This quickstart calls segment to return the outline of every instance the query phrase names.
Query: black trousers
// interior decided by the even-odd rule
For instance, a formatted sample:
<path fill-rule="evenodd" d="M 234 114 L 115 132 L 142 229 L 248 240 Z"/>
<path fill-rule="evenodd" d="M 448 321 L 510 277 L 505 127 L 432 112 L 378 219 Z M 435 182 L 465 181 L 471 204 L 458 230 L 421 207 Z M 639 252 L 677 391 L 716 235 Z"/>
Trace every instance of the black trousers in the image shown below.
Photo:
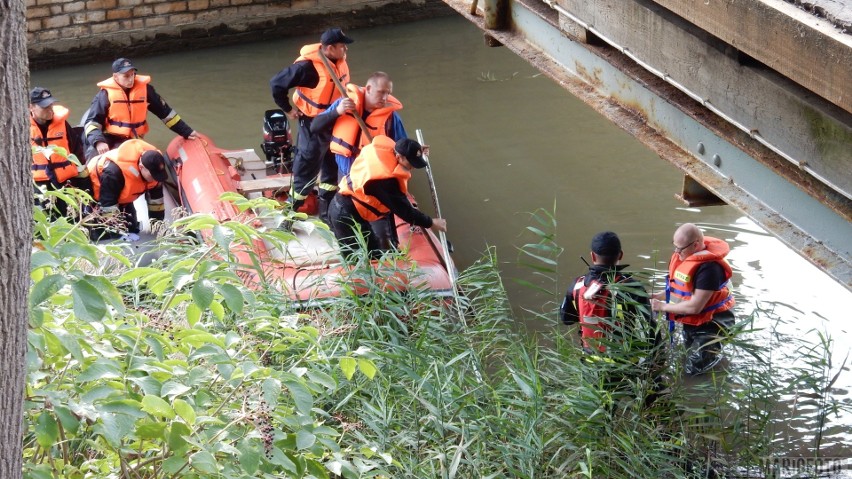
<path fill-rule="evenodd" d="M 372 257 L 380 256 L 382 252 L 397 248 L 398 240 L 392 214 L 373 222 L 369 222 L 363 219 L 358 212 L 351 197 L 340 194 L 336 194 L 330 204 L 329 211 L 330 226 L 345 257 L 350 257 L 360 249 L 359 231 Z"/>
<path fill-rule="evenodd" d="M 318 174 L 320 178 L 319 189 L 319 196 L 330 201 L 336 191 L 338 168 L 333 154 L 329 148 L 330 135 L 314 134 L 310 130 L 313 117 L 300 117 L 298 136 L 292 170 L 293 180 L 291 191 L 295 206 L 297 208 L 315 185 Z"/>
<path fill-rule="evenodd" d="M 735 320 L 733 312 L 729 310 L 714 315 L 711 321 L 697 326 L 683 324 L 683 331 L 684 343 L 687 349 L 687 357 L 685 367 L 685 372 L 690 375 L 701 374 L 708 371 L 719 361 L 722 351 L 722 343 L 718 340 L 723 340 L 728 336 L 730 328 L 734 326 Z"/>
<path fill-rule="evenodd" d="M 50 213 L 51 218 L 55 219 L 59 216 L 64 216 L 68 217 L 71 212 L 67 203 L 60 198 L 56 198 Z M 91 179 L 88 177 L 76 177 L 67 181 L 67 185 L 76 188 L 83 190 L 92 195 L 92 186 Z M 66 186 L 58 184 L 54 181 L 37 181 L 34 186 L 43 186 L 49 191 L 58 190 Z M 50 208 L 50 204 L 36 202 L 36 204 L 43 208 Z M 35 193 L 38 193 L 38 189 L 34 187 Z"/>

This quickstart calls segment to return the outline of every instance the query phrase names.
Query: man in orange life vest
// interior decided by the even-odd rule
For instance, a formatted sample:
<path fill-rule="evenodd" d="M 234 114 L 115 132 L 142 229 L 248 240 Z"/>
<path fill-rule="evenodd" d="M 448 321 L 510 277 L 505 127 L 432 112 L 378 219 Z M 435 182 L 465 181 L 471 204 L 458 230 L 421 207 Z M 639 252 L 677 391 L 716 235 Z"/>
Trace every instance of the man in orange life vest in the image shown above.
<path fill-rule="evenodd" d="M 592 264 L 586 274 L 578 277 L 566 293 L 560 309 L 561 320 L 566 326 L 580 322 L 580 332 L 584 350 L 592 355 L 607 352 L 607 343 L 612 344 L 619 340 L 632 351 L 650 352 L 651 348 L 660 342 L 656 323 L 652 317 L 647 293 L 642 285 L 624 270 L 628 265 L 619 265 L 623 255 L 620 239 L 614 232 L 608 231 L 596 234 L 591 241 L 591 252 Z"/>
<path fill-rule="evenodd" d="M 410 139 L 402 139 L 396 142 L 384 135 L 377 135 L 370 145 L 365 146 L 353 164 L 349 174 L 340 181 L 340 189 L 332 201 L 329 212 L 331 227 L 345 256 L 350 256 L 357 250 L 359 243 L 356 235 L 358 228 L 365 237 L 369 251 L 374 254 L 397 247 L 396 231 L 378 230 L 375 225 L 390 224 L 376 221 L 388 215 L 396 215 L 409 224 L 438 231 L 446 231 L 446 221 L 441 218 L 432 218 L 418 210 L 412 205 L 407 195 L 407 187 L 412 169 L 426 167 L 425 152 L 419 143 Z"/>
<path fill-rule="evenodd" d="M 298 119 L 299 127 L 293 166 L 293 181 L 289 196 L 294 210 L 298 210 L 304 203 L 314 186 L 318 186 L 321 200 L 327 205 L 337 190 L 337 166 L 328 146 L 328 139 L 311 132 L 311 125 L 314 118 L 325 110 L 341 96 L 332 79 L 333 74 L 344 86 L 350 81 L 349 69 L 346 59 L 349 44 L 354 42 L 338 28 L 332 28 L 322 33 L 320 43 L 307 45 L 300 50 L 300 55 L 293 64 L 282 70 L 270 80 L 272 96 L 276 104 L 293 120 Z M 328 61 L 332 71 L 326 68 L 319 54 L 324 55 Z M 293 107 L 288 96 L 290 88 L 295 88 L 292 98 Z M 319 175 L 319 183 L 315 184 Z"/>
<path fill-rule="evenodd" d="M 327 110 L 316 117 L 311 125 L 312 133 L 326 136 L 330 133 L 330 149 L 334 154 L 339 176 L 348 175 L 352 163 L 363 147 L 370 143 L 370 138 L 380 134 L 386 135 L 395 141 L 408 137 L 397 111 L 402 109 L 402 104 L 391 95 L 393 83 L 385 72 L 375 72 L 369 78 L 364 88 L 351 84 L 347 85 L 348 96 L 336 100 Z M 328 205 L 320 199 L 319 216 L 328 224 L 327 211 Z M 369 136 L 361 131 L 361 126 L 353 115 L 360 115 L 369 130 Z M 394 221 L 389 215 L 387 221 Z"/>
<path fill-rule="evenodd" d="M 87 165 L 93 185 L 93 196 L 100 208 L 101 213 L 106 215 L 123 214 L 123 225 L 127 232 L 127 239 L 134 241 L 139 239 L 138 234 L 140 230 L 135 207 L 133 202 L 145 193 L 148 206 L 148 216 L 153 220 L 163 220 L 165 213 L 162 184 L 167 178 L 166 161 L 162 154 L 153 146 L 140 139 L 126 140 L 117 148 L 88 160 Z M 92 239 L 105 239 L 118 237 L 121 233 L 114 231 L 108 232 L 103 228 L 95 228 L 92 233 Z"/>
<path fill-rule="evenodd" d="M 383 72 L 374 72 L 367 80 L 365 87 L 360 87 L 354 84 L 347 85 L 348 96 L 338 99 L 324 112 L 317 116 L 312 125 L 312 133 L 331 133 L 330 150 L 334 153 L 340 175 L 348 175 L 353 161 L 363 147 L 370 143 L 368 136 L 364 133 L 353 115 L 360 115 L 369 129 L 370 136 L 385 135 L 396 141 L 408 137 L 403 124 L 397 112 L 403 108 L 401 102 L 392 95 L 393 83 L 388 74 Z"/>
<path fill-rule="evenodd" d="M 155 90 L 151 83 L 151 76 L 137 75 L 137 70 L 129 59 L 119 58 L 112 63 L 113 76 L 97 84 L 100 88 L 83 118 L 84 134 L 87 145 L 86 155 L 87 159 L 115 148 L 128 139 L 143 138 L 148 131 L 147 112 L 149 111 L 162 120 L 169 129 L 187 139 L 197 139 L 198 135 L 166 102 Z"/>
<path fill-rule="evenodd" d="M 721 360 L 722 345 L 719 341 L 724 339 L 735 320 L 732 309 L 735 303 L 729 287 L 732 269 L 725 259 L 731 248 L 724 240 L 705 236 L 695 224 L 685 223 L 677 229 L 673 237 L 674 252 L 670 260 L 666 291 L 655 294 L 651 302 L 652 310 L 667 313 L 669 319 L 683 324 L 683 334 L 687 352 L 685 372 L 690 375 L 702 374 L 708 371 Z"/>
<path fill-rule="evenodd" d="M 30 93 L 30 133 L 33 156 L 32 172 L 35 185 L 57 190 L 67 184 L 91 193 L 91 184 L 86 169 L 78 167 L 83 156 L 83 149 L 79 131 L 75 131 L 67 121 L 69 114 L 68 109 L 57 104 L 55 99 L 49 90 L 36 86 Z M 67 206 L 64 202 L 58 201 L 57 208 L 60 214 L 66 214 Z"/>

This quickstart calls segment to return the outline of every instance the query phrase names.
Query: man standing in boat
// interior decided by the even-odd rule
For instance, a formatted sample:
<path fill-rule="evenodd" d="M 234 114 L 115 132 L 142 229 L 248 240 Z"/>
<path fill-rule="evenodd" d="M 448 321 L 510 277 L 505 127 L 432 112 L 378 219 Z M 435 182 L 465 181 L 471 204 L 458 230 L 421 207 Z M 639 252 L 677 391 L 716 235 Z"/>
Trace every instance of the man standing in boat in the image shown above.
<path fill-rule="evenodd" d="M 368 145 L 373 137 L 380 134 L 386 135 L 395 141 L 408 137 L 397 111 L 402 109 L 402 105 L 392 94 L 393 84 L 388 74 L 381 72 L 374 72 L 363 87 L 352 84 L 347 85 L 347 97 L 340 98 L 314 120 L 311 128 L 313 133 L 327 138 L 330 132 L 330 150 L 334 154 L 339 176 L 348 175 L 353 161 L 364 146 Z M 320 200 L 319 217 L 328 224 L 328 203 Z M 387 225 L 374 224 L 372 228 L 387 227 L 393 228 L 393 220 L 389 216 Z M 362 131 L 362 126 L 366 126 L 367 132 Z M 356 114 L 362 121 L 357 121 Z"/>
<path fill-rule="evenodd" d="M 732 269 L 725 259 L 731 248 L 724 240 L 705 236 L 695 224 L 685 223 L 676 230 L 673 237 L 674 252 L 670 261 L 665 291 L 655 294 L 651 302 L 652 310 L 666 313 L 669 319 L 683 324 L 683 335 L 687 353 L 685 372 L 691 376 L 707 372 L 721 360 L 722 342 L 735 320 L 732 309 L 735 301 L 729 287 L 732 274 Z"/>
<path fill-rule="evenodd" d="M 426 167 L 425 152 L 419 143 L 410 139 L 402 139 L 396 142 L 384 135 L 377 135 L 369 145 L 365 146 L 353 164 L 349 174 L 339 184 L 340 189 L 332 201 L 329 212 L 331 227 L 340 245 L 344 256 L 350 256 L 358 249 L 359 241 L 356 235 L 360 231 L 365 237 L 367 246 L 371 254 L 379 253 L 397 247 L 395 236 L 371 229 L 370 223 L 391 215 L 396 215 L 409 224 L 438 231 L 446 231 L 446 219 L 432 218 L 418 210 L 412 205 L 407 195 L 407 188 L 412 169 Z"/>
<path fill-rule="evenodd" d="M 97 84 L 101 88 L 95 96 L 83 119 L 84 135 L 87 145 L 86 156 L 87 160 L 117 147 L 123 142 L 130 139 L 141 139 L 149 130 L 147 115 L 149 111 L 159 118 L 175 133 L 187 139 L 198 139 L 198 135 L 157 93 L 152 85 L 150 76 L 137 75 L 137 70 L 128 58 L 119 58 L 112 63 L 113 76 Z"/>
<path fill-rule="evenodd" d="M 293 64 L 282 70 L 269 81 L 273 99 L 289 118 L 298 121 L 299 126 L 293 168 L 293 181 L 289 196 L 294 210 L 298 210 L 304 203 L 314 186 L 318 186 L 320 199 L 327 204 L 337 191 L 337 166 L 326 142 L 322 137 L 311 132 L 311 125 L 314 118 L 326 110 L 334 101 L 342 96 L 335 84 L 335 79 L 344 85 L 350 81 L 349 69 L 346 59 L 348 47 L 354 40 L 347 36 L 338 28 L 332 28 L 322 33 L 320 43 L 307 45 L 300 50 L 300 55 Z M 294 88 L 291 107 L 288 91 Z"/>
<path fill-rule="evenodd" d="M 643 286 L 628 273 L 624 271 L 627 265 L 620 265 L 623 254 L 619 237 L 613 232 L 607 231 L 596 234 L 591 241 L 590 252 L 592 263 L 587 273 L 577 278 L 567 292 L 560 308 L 561 321 L 567 325 L 579 323 L 583 349 L 590 354 L 603 354 L 608 352 L 608 345 L 621 345 L 625 348 L 614 347 L 629 352 L 632 360 L 634 350 L 648 354 L 659 341 L 656 323 L 652 317 L 647 293 Z M 644 359 L 649 359 L 647 354 L 642 354 Z"/>
<path fill-rule="evenodd" d="M 118 217 L 118 221 L 93 230 L 91 236 L 93 240 L 114 238 L 121 234 L 117 231 L 107 231 L 109 226 L 117 226 L 116 230 L 127 232 L 126 238 L 131 241 L 136 241 L 140 230 L 135 207 L 133 202 L 142 195 L 146 195 L 149 219 L 163 221 L 165 214 L 162 186 L 167 177 L 166 161 L 162 154 L 152 145 L 138 139 L 126 140 L 117 148 L 96 156 L 87 162 L 87 166 L 93 186 L 93 196 L 105 218 Z"/>
<path fill-rule="evenodd" d="M 315 119 L 312 126 L 312 132 L 321 134 L 331 132 L 330 149 L 335 155 L 340 176 L 349 174 L 351 165 L 363 147 L 369 144 L 373 136 L 385 135 L 396 141 L 408 137 L 401 119 L 397 112 L 403 108 L 401 102 L 392 95 L 393 83 L 387 73 L 375 72 L 368 79 L 364 88 L 353 84 L 347 85 L 347 96 L 337 100 L 324 112 Z M 359 115 L 363 120 L 369 131 L 364 131 L 354 115 Z"/>
<path fill-rule="evenodd" d="M 50 190 L 55 190 L 70 185 L 91 193 L 91 183 L 88 177 L 88 171 L 82 166 L 83 148 L 79 132 L 75 132 L 67 121 L 69 110 L 61 105 L 56 104 L 56 100 L 49 90 L 36 86 L 30 93 L 30 132 L 33 157 L 32 173 L 35 184 Z M 56 206 L 59 214 L 67 215 L 67 205 L 60 200 Z"/>

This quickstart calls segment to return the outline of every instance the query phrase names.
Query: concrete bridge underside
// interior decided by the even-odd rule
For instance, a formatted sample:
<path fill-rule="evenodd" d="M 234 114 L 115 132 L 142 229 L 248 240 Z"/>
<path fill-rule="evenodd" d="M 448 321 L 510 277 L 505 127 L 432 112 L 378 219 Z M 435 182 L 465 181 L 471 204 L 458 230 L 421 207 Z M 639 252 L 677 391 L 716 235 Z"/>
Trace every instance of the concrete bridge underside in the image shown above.
<path fill-rule="evenodd" d="M 851 290 L 852 210 L 852 37 L 843 27 L 779 0 L 443 0 L 483 30 L 489 42 L 505 45 L 684 172 L 684 187 L 679 196 L 690 205 L 705 205 L 720 201 L 736 207 L 846 287 Z M 843 4 L 852 0 L 831 0 Z"/>

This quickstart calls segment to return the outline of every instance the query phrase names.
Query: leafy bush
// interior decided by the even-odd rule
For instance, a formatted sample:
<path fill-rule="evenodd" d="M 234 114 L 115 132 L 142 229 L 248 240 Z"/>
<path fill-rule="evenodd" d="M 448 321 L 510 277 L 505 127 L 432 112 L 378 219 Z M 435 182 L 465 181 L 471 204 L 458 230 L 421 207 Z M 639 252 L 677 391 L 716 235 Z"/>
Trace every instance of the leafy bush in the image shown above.
<path fill-rule="evenodd" d="M 376 270 L 364 256 L 352 274 L 366 295 L 347 287 L 338 300 L 301 312 L 263 274 L 263 258 L 250 255 L 248 264 L 238 263 L 234 251 L 250 252 L 255 240 L 280 245 L 290 233 L 256 228 L 250 220 L 221 222 L 202 214 L 178 220 L 149 266 L 135 266 L 124 245 L 91 245 L 79 225 L 60 217 L 53 222 L 37 210 L 33 256 L 24 453 L 26 478 L 370 478 L 706 477 L 715 471 L 747 468 L 780 448 L 772 438 L 780 421 L 771 414 L 783 394 L 802 392 L 813 401 L 817 451 L 828 418 L 846 407 L 831 399 L 832 367 L 824 355 L 830 341 L 811 347 L 802 367 L 779 376 L 766 352 L 749 339 L 759 332 L 745 319 L 731 345 L 734 355 L 755 357 L 754 363 L 733 371 L 733 380 L 720 373 L 695 386 L 683 382 L 674 344 L 663 376 L 638 372 L 632 361 L 586 361 L 571 329 L 560 326 L 551 310 L 538 317 L 554 334 L 540 338 L 516 327 L 492 249 L 459 276 L 459 297 L 440 300 L 422 290 L 390 291 L 379 286 L 395 275 L 393 256 Z M 552 215 L 538 211 L 529 230 L 537 239 L 520 250 L 538 278 L 534 287 L 557 298 L 560 285 L 555 272 L 559 254 Z M 240 209 L 260 212 L 273 225 L 286 218 L 274 201 L 233 198 Z M 206 230 L 206 242 L 196 240 Z"/>
<path fill-rule="evenodd" d="M 236 220 L 220 224 L 208 216 L 194 216 L 175 222 L 178 234 L 162 239 L 160 255 L 151 266 L 133 266 L 125 246 L 89 243 L 83 230 L 61 217 L 53 223 L 37 210 L 36 217 L 41 240 L 35 242 L 32 262 L 31 323 L 26 405 L 25 472 L 26 477 L 116 477 L 139 478 L 170 477 L 329 477 L 332 473 L 355 478 L 367 471 L 382 471 L 387 458 L 340 442 L 344 430 L 316 403 L 361 376 L 372 378 L 377 370 L 367 351 L 338 347 L 332 352 L 320 347 L 324 331 L 293 310 L 273 287 L 246 288 L 238 273 L 247 267 L 230 262 L 230 252 L 255 240 L 282 241 L 282 232 L 261 232 Z M 191 234 L 211 227 L 215 241 L 200 244 Z M 270 206 L 258 199 L 254 207 Z"/>

